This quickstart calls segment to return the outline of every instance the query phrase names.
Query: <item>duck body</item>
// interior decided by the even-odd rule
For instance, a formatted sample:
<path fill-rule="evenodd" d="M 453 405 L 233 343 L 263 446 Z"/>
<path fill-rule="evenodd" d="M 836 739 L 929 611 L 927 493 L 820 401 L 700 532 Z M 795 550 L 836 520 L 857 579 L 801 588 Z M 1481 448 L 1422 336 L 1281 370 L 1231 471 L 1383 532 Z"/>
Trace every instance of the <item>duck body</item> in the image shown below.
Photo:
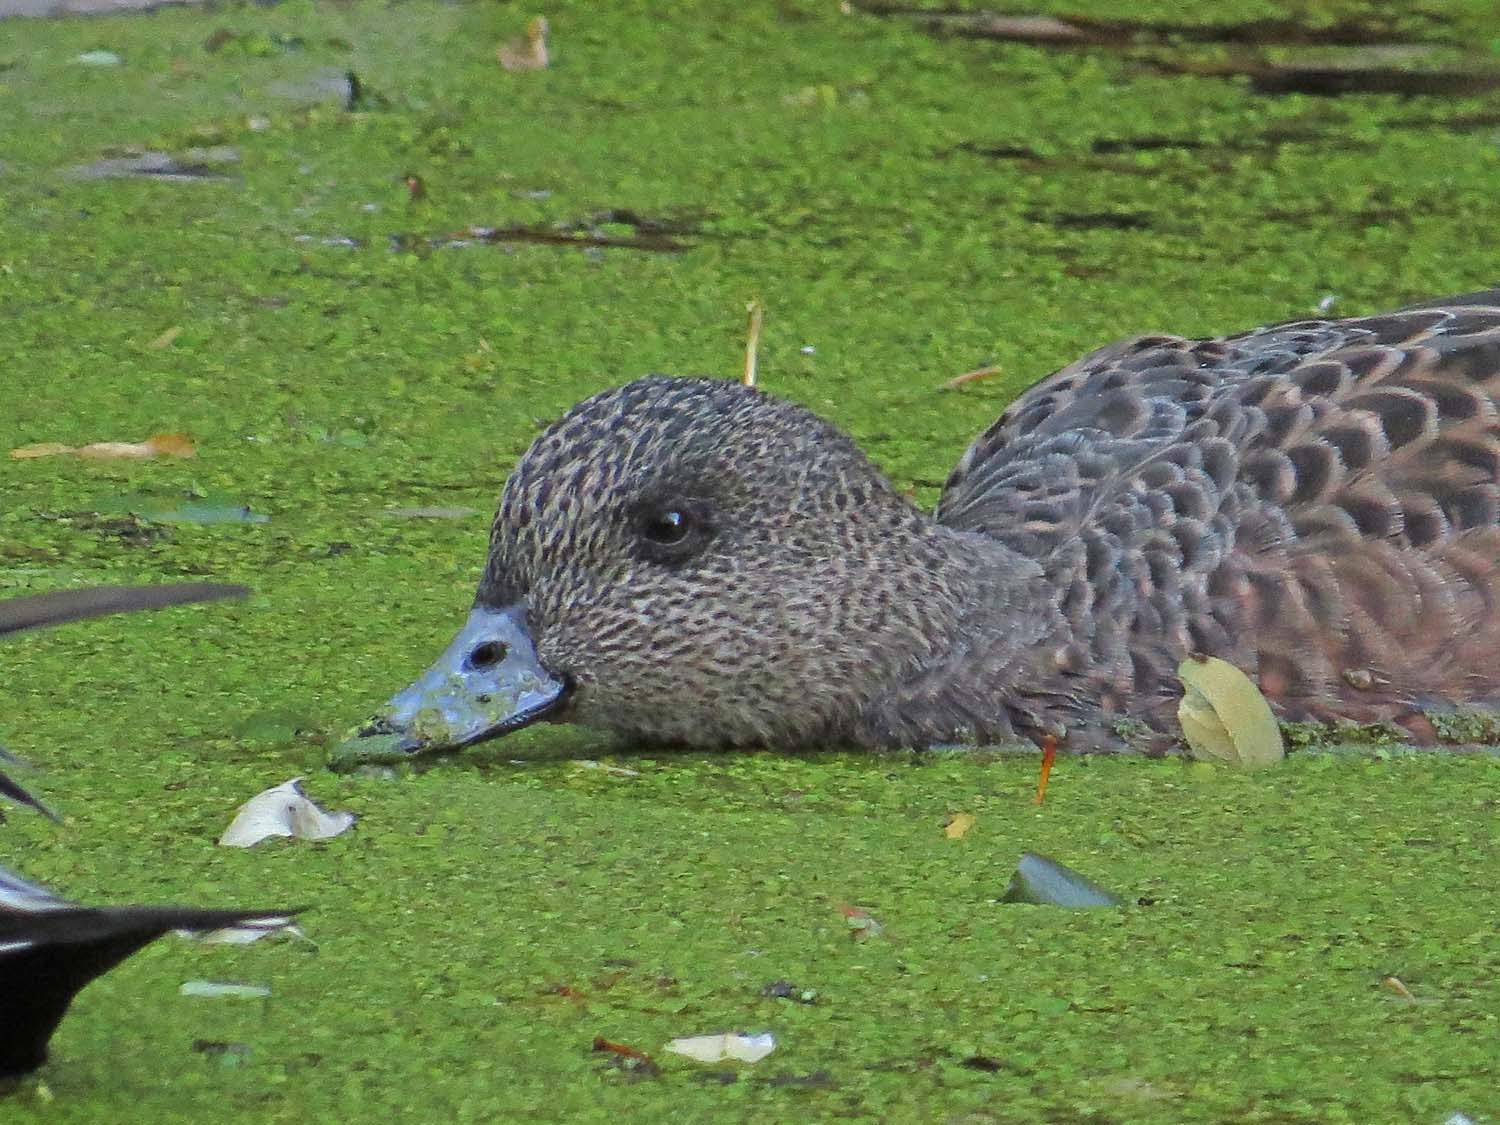
<path fill-rule="evenodd" d="M 641 380 L 587 399 L 537 439 L 505 487 L 471 621 L 425 679 L 398 697 L 365 729 L 395 755 L 464 745 L 543 717 L 611 728 L 638 742 L 708 746 L 909 745 L 1064 734 L 1071 750 L 1168 750 L 1177 738 L 1178 663 L 1190 653 L 1220 656 L 1253 676 L 1282 719 L 1402 723 L 1417 741 L 1433 737 L 1428 712 L 1492 705 L 1500 695 L 1500 290 L 1369 317 L 1297 321 L 1212 340 L 1145 335 L 1095 351 L 1028 390 L 966 451 L 930 517 L 905 501 L 845 436 L 809 412 L 733 383 L 657 378 Z M 516 673 L 531 693 L 517 710 Z"/>

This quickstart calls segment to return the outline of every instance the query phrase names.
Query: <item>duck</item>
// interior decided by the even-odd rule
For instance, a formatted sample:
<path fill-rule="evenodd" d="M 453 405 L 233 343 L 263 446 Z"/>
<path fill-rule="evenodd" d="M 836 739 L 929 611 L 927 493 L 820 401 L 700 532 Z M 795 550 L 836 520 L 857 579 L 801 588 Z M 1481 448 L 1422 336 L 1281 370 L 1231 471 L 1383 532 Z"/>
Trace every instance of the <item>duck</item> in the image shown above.
<path fill-rule="evenodd" d="M 1500 288 L 1365 316 L 1301 319 L 1208 339 L 1146 333 L 1096 350 L 1031 386 L 967 448 L 928 513 L 895 487 L 843 431 L 800 406 L 735 382 L 653 376 L 605 390 L 576 405 L 535 439 L 504 485 L 474 603 L 459 633 L 423 676 L 395 696 L 334 753 L 341 768 L 461 749 L 542 721 L 612 730 L 630 745 L 710 748 L 917 747 L 1061 740 L 1064 751 L 1164 754 L 1181 749 L 1179 665 L 1187 655 L 1220 657 L 1252 677 L 1283 722 L 1384 724 L 1416 744 L 1437 740 L 1436 715 L 1493 708 L 1500 696 Z"/>
<path fill-rule="evenodd" d="M 76 995 L 88 984 L 169 931 L 200 933 L 229 928 L 250 938 L 291 926 L 299 910 L 139 906 L 87 907 L 71 901 L 0 866 L 0 1079 L 16 1078 L 38 1069 L 47 1060 L 50 1041 Z M 0 601 L 0 636 L 102 615 L 245 596 L 249 588 L 235 584 L 194 582 L 136 586 L 94 587 Z M 57 819 L 50 809 L 6 774 L 0 771 L 0 793 Z M 17 764 L 17 758 L 0 750 L 5 762 Z"/>

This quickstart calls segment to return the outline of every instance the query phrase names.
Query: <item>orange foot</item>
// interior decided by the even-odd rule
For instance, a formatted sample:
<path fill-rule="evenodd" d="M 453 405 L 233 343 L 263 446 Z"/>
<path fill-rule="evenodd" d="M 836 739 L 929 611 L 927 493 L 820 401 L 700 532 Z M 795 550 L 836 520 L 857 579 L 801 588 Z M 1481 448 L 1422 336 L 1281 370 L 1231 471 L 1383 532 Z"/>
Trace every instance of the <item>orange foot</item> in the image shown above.
<path fill-rule="evenodd" d="M 1042 761 L 1040 774 L 1035 797 L 1035 804 L 1040 806 L 1044 801 L 1049 779 L 1056 757 L 1058 741 L 1056 736 L 1049 734 L 1044 736 L 1042 743 Z"/>

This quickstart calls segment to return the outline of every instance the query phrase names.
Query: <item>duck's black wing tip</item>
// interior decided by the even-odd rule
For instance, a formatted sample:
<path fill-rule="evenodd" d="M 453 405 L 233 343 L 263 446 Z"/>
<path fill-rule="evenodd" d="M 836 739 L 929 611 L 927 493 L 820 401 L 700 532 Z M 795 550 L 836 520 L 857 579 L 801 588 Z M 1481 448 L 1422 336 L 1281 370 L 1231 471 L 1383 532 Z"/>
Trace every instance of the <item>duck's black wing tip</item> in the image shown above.
<path fill-rule="evenodd" d="M 11 777 L 4 770 L 0 768 L 0 794 L 19 804 L 31 807 L 56 822 L 60 822 L 60 817 Z M 0 746 L 0 762 L 12 765 L 23 765 L 23 761 Z"/>
<path fill-rule="evenodd" d="M 256 910 L 155 907 L 88 908 L 67 903 L 30 884 L 24 885 L 34 896 L 14 895 L 9 903 L 0 901 L 0 1006 L 6 1013 L 0 1024 L 0 1079 L 18 1077 L 45 1063 L 51 1037 L 78 991 L 165 933 L 176 930 L 208 931 L 239 926 L 261 927 L 269 932 L 289 925 L 299 909 Z"/>
<path fill-rule="evenodd" d="M 230 583 L 191 582 L 136 586 L 116 586 L 94 587 L 13 598 L 0 602 L 0 636 L 12 633 L 117 613 L 158 609 L 182 604 L 243 598 L 252 593 L 248 586 Z"/>

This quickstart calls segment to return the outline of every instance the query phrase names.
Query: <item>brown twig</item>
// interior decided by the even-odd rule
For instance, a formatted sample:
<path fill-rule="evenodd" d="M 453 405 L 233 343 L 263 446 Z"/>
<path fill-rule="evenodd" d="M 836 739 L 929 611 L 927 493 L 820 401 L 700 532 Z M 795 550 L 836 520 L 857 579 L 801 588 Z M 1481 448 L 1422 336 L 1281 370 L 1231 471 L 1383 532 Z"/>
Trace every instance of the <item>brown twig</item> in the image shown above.
<path fill-rule="evenodd" d="M 945 382 L 941 388 L 945 390 L 954 390 L 971 382 L 981 380 L 1000 373 L 1004 369 L 998 364 L 989 364 L 961 374 Z"/>

